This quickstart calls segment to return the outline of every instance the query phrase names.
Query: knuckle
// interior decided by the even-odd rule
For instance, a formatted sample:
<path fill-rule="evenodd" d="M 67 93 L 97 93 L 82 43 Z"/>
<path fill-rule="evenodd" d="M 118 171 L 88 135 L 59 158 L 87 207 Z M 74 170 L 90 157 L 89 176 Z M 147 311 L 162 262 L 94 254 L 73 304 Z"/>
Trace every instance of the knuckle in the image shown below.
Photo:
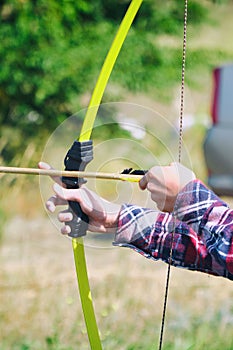
<path fill-rule="evenodd" d="M 153 168 L 149 170 L 147 174 L 147 178 L 149 182 L 153 177 Z"/>
<path fill-rule="evenodd" d="M 147 185 L 147 189 L 150 193 L 151 192 L 153 191 L 153 187 L 154 187 L 152 183 L 150 182 L 148 182 Z"/>

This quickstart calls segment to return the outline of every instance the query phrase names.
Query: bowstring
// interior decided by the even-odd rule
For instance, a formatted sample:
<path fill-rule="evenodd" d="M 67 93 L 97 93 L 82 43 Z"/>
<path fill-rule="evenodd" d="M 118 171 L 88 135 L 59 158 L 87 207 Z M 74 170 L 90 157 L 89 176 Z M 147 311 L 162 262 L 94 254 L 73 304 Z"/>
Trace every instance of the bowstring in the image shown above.
<path fill-rule="evenodd" d="M 186 52 L 187 27 L 188 7 L 188 0 L 184 0 L 184 16 L 183 37 L 183 41 L 182 64 L 181 86 L 180 101 L 180 105 L 179 126 L 179 130 L 178 153 L 178 162 L 181 163 L 182 152 L 183 130 L 183 125 L 184 103 L 185 77 Z M 172 231 L 171 240 L 170 250 L 169 255 L 167 272 L 165 290 L 163 310 L 162 317 L 160 334 L 159 343 L 159 350 L 162 350 L 163 343 L 163 339 L 166 315 L 168 296 L 170 279 L 172 262 L 174 237 L 175 231 L 176 221 L 174 221 L 174 226 Z"/>

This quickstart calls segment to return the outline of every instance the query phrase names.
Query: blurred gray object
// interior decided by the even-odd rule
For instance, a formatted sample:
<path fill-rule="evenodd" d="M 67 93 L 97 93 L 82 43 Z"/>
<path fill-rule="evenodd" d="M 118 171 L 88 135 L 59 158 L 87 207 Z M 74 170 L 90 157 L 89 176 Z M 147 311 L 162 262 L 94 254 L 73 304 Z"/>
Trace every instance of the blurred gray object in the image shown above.
<path fill-rule="evenodd" d="M 229 64 L 221 67 L 216 68 L 213 72 L 214 83 L 212 109 L 211 113 L 212 121 L 212 127 L 208 130 L 204 144 L 204 155 L 208 172 L 208 185 L 213 189 L 216 194 L 221 195 L 233 196 L 233 64 Z"/>

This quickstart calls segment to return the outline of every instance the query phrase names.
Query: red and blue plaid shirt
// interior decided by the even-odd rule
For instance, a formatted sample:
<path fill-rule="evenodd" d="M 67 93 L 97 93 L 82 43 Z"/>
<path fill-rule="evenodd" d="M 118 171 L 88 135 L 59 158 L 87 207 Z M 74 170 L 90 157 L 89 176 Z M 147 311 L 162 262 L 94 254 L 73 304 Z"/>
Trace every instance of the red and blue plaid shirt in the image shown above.
<path fill-rule="evenodd" d="M 113 245 L 129 247 L 142 254 L 143 256 L 157 260 L 160 259 L 168 264 L 169 260 L 171 244 L 173 232 L 172 265 L 198 271 L 220 276 L 233 280 L 233 211 L 209 189 L 200 180 L 194 180 L 187 185 L 178 195 L 173 213 L 165 213 L 146 208 L 142 208 L 134 205 L 123 205 L 121 210 L 118 224 L 118 228 Z"/>

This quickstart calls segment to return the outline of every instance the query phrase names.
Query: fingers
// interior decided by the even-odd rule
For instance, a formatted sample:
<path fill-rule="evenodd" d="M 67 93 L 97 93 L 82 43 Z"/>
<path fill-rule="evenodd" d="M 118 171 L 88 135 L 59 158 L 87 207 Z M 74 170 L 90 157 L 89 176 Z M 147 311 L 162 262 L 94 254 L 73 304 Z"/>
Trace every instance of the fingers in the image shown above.
<path fill-rule="evenodd" d="M 40 169 L 51 170 L 54 168 L 52 167 L 47 163 L 43 162 L 39 162 L 38 164 L 38 168 Z M 53 176 L 53 178 L 51 175 L 51 179 L 55 182 L 61 185 L 62 185 L 62 183 L 61 178 L 57 176 Z"/>
<path fill-rule="evenodd" d="M 58 215 L 58 218 L 60 222 L 67 222 L 72 221 L 73 217 L 73 214 L 68 210 L 63 210 L 65 211 L 61 211 Z"/>
<path fill-rule="evenodd" d="M 157 180 L 160 176 L 161 177 L 162 172 L 162 167 L 156 166 L 155 166 L 149 170 L 142 178 L 139 183 L 139 187 L 143 190 L 147 189 L 150 191 L 151 182 L 157 182 Z"/>
<path fill-rule="evenodd" d="M 53 188 L 57 197 L 64 201 L 74 201 L 79 203 L 83 212 L 88 215 L 93 211 L 98 212 L 100 216 L 101 215 L 102 209 L 100 198 L 91 191 L 86 188 L 86 187 L 82 186 L 81 188 L 77 189 L 68 189 L 64 188 L 57 184 L 54 184 Z"/>
<path fill-rule="evenodd" d="M 81 194 L 82 189 L 68 189 L 64 188 L 58 184 L 56 182 L 53 187 L 55 193 L 61 200 L 68 201 L 75 201 L 80 202 L 82 199 Z"/>
<path fill-rule="evenodd" d="M 70 225 L 65 224 L 73 220 L 73 215 L 69 210 L 65 210 L 58 213 L 58 219 L 61 223 L 65 223 L 64 224 L 60 230 L 63 235 L 68 235 L 71 231 Z M 59 197 L 58 195 L 53 195 L 55 196 L 50 197 L 46 203 L 46 209 L 52 213 L 55 211 L 57 206 L 61 205 L 65 205 L 67 204 L 67 200 L 64 199 Z M 60 189 L 63 190 L 65 189 L 58 185 L 53 185 L 59 187 L 59 190 L 60 192 Z M 60 194 L 63 192 L 61 191 L 61 193 L 59 192 Z"/>
<path fill-rule="evenodd" d="M 55 194 L 47 200 L 46 205 L 47 210 L 52 213 L 55 212 L 57 206 L 62 205 L 67 205 L 69 200 L 70 201 L 82 201 L 82 193 L 79 194 L 79 191 L 84 191 L 80 189 L 67 189 L 63 187 L 60 178 L 56 177 L 53 177 L 53 180 L 56 182 L 53 187 Z M 71 227 L 67 224 L 73 220 L 73 215 L 69 210 L 59 212 L 58 219 L 61 223 L 65 223 L 64 224 L 60 230 L 63 235 L 69 235 L 71 231 Z M 52 169 L 50 165 L 46 163 L 41 162 L 37 165 L 41 169 Z M 84 185 L 82 188 L 85 189 Z"/>
<path fill-rule="evenodd" d="M 59 213 L 58 216 L 58 220 L 62 223 L 64 223 L 64 226 L 62 226 L 61 231 L 62 234 L 67 235 L 71 232 L 71 228 L 67 225 L 65 223 L 72 221 L 73 217 L 72 213 L 67 210 L 64 211 Z M 58 205 L 66 205 L 67 203 L 67 201 L 55 195 L 51 197 L 50 197 L 46 203 L 46 207 L 49 212 L 53 213 Z"/>
<path fill-rule="evenodd" d="M 147 189 L 151 193 L 151 197 L 154 202 L 156 202 L 158 208 L 164 211 L 170 212 L 173 210 L 178 193 L 191 181 L 195 179 L 195 174 L 189 169 L 179 163 L 172 163 L 168 166 L 158 166 L 152 167 L 140 181 L 138 186 L 143 190 Z"/>
<path fill-rule="evenodd" d="M 54 184 L 53 188 L 55 193 L 55 195 L 49 198 L 47 202 L 46 203 L 46 207 L 50 212 L 54 212 L 57 206 L 62 205 L 67 205 L 69 200 L 70 201 L 74 201 L 79 203 L 84 207 L 86 211 L 90 211 L 93 209 L 90 204 L 86 203 L 88 196 L 85 189 L 84 188 L 76 189 L 68 189 L 64 188 L 58 184 Z"/>
<path fill-rule="evenodd" d="M 62 223 L 64 223 L 64 226 L 62 226 L 61 231 L 62 234 L 66 235 L 70 233 L 71 231 L 71 229 L 69 225 L 67 225 L 65 224 L 71 221 L 72 221 L 73 217 L 73 215 L 70 211 L 66 210 L 61 212 L 58 215 L 58 220 Z"/>
<path fill-rule="evenodd" d="M 61 230 L 60 230 L 63 235 L 68 235 L 71 231 L 71 230 L 70 226 L 66 225 L 62 226 Z"/>
<path fill-rule="evenodd" d="M 47 210 L 51 212 L 52 214 L 55 210 L 56 208 L 56 206 L 61 205 L 66 205 L 67 203 L 68 202 L 56 196 L 53 196 L 51 197 L 47 200 L 46 205 Z"/>
<path fill-rule="evenodd" d="M 73 201 L 79 203 L 83 212 L 89 217 L 89 223 L 88 230 L 95 232 L 115 233 L 117 225 L 121 205 L 109 202 L 97 195 L 95 192 L 91 191 L 84 186 L 82 188 L 74 189 L 67 189 L 63 187 L 58 184 L 54 184 L 53 188 L 55 193 L 47 202 L 46 206 L 50 212 L 54 212 L 57 206 L 67 204 L 67 201 Z M 71 230 L 69 226 L 69 222 L 73 220 L 73 214 L 68 210 L 58 213 L 58 220 L 66 225 L 61 229 L 61 233 L 65 234 L 69 234 Z"/>

